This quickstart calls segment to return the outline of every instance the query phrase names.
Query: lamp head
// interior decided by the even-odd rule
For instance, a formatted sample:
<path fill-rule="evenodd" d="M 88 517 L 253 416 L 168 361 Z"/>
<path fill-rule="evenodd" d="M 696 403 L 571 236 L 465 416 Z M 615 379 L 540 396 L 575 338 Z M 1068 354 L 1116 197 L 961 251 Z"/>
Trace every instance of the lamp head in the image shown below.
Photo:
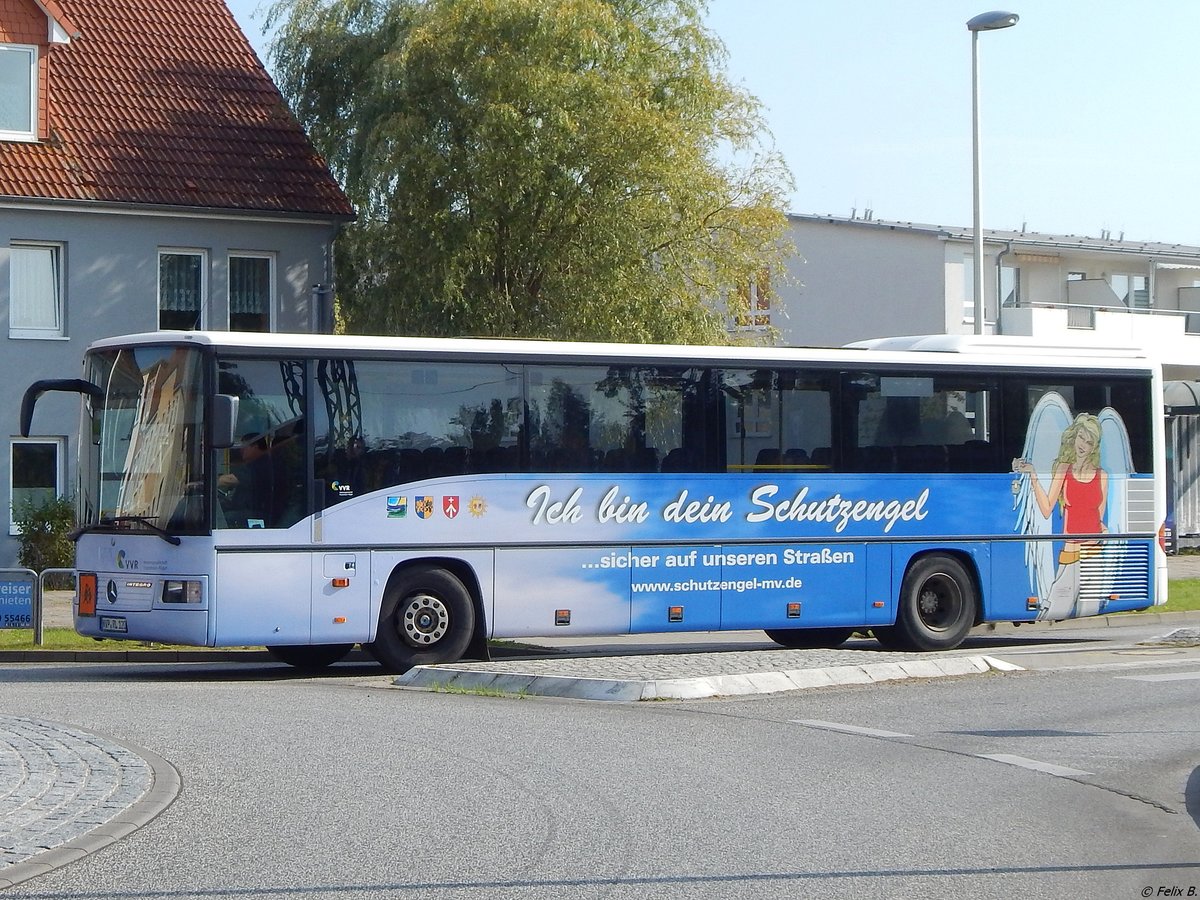
<path fill-rule="evenodd" d="M 972 18 L 966 24 L 969 31 L 974 32 L 1004 29 L 1016 25 L 1020 17 L 1014 13 L 1002 11 L 992 11 L 983 13 Z"/>

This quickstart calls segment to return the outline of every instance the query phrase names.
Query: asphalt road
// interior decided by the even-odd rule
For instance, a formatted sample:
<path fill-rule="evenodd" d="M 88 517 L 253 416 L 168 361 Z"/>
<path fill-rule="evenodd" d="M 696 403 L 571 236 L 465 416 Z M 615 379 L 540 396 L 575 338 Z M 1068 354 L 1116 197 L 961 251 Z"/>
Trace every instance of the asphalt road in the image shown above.
<path fill-rule="evenodd" d="M 339 667 L 334 677 L 307 680 L 274 665 L 34 665 L 0 667 L 3 713 L 68 723 L 148 749 L 171 763 L 182 778 L 179 796 L 158 818 L 108 848 L 12 889 L 12 896 L 35 898 L 453 898 L 1138 897 L 1173 888 L 1200 893 L 1200 653 L 1143 646 L 1109 641 L 1005 647 L 1004 655 L 1033 663 L 1026 672 L 899 682 L 697 702 L 607 703 L 399 690 L 371 667 Z"/>

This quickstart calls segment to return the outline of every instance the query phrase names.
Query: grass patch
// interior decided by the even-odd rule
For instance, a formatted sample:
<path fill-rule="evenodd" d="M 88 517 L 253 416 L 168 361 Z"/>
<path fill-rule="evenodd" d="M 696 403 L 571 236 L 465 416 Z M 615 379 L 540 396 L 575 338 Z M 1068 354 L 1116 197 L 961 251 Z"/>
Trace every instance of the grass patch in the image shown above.
<path fill-rule="evenodd" d="M 104 651 L 121 652 L 144 649 L 193 650 L 204 650 L 209 648 L 125 640 L 96 639 L 80 635 L 70 628 L 57 627 L 43 629 L 43 643 L 39 646 L 34 643 L 34 634 L 32 629 L 0 630 L 0 650 Z"/>
<path fill-rule="evenodd" d="M 1170 580 L 1168 587 L 1168 603 L 1164 606 L 1152 608 L 1156 612 L 1176 612 L 1200 610 L 1200 579 Z"/>
<path fill-rule="evenodd" d="M 100 641 L 77 634 L 72 628 L 44 628 L 43 633 L 44 640 L 41 649 L 72 651 L 89 650 L 128 650 L 131 646 L 131 642 Z M 40 649 L 33 642 L 34 635 L 32 629 L 14 629 L 0 631 L 0 649 L 13 650 L 25 650 Z"/>
<path fill-rule="evenodd" d="M 450 683 L 436 683 L 429 688 L 430 692 L 439 693 L 480 696 L 485 697 L 508 699 L 524 699 L 528 696 L 526 691 L 514 692 L 505 691 L 497 688 L 484 686 L 467 686 Z"/>

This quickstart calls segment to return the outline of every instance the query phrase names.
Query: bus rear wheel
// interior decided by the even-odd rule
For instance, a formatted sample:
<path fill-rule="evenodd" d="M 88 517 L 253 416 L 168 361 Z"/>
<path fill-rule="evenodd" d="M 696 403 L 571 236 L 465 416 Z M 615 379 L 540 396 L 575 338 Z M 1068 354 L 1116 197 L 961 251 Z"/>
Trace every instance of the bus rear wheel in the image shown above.
<path fill-rule="evenodd" d="M 403 572 L 389 585 L 382 602 L 376 640 L 365 647 L 389 672 L 403 672 L 415 666 L 456 661 L 466 651 L 475 630 L 475 607 L 470 593 L 460 580 L 449 571 L 433 566 L 418 566 Z"/>
<path fill-rule="evenodd" d="M 978 596 L 974 581 L 963 564 L 951 555 L 932 554 L 916 560 L 906 573 L 901 588 L 895 626 L 872 629 L 874 635 L 886 648 L 913 651 L 937 651 L 953 649 L 961 643 L 974 623 L 978 608 Z"/>
<path fill-rule="evenodd" d="M 336 644 L 332 645 L 312 645 L 272 646 L 266 648 L 269 655 L 276 660 L 302 670 L 314 671 L 326 668 L 342 660 L 353 648 L 354 644 Z"/>
<path fill-rule="evenodd" d="M 844 643 L 853 633 L 853 628 L 826 628 L 778 629 L 766 629 L 765 634 L 774 642 L 791 649 L 835 648 Z"/>

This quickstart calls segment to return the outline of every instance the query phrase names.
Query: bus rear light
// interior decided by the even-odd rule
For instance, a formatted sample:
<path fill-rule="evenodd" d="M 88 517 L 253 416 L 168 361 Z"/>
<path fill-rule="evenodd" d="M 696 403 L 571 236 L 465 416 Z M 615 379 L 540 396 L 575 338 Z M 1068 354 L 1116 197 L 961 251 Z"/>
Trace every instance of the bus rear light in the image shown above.
<path fill-rule="evenodd" d="M 80 573 L 78 580 L 79 615 L 91 617 L 96 615 L 97 583 L 97 577 L 95 573 Z"/>
<path fill-rule="evenodd" d="M 1158 543 L 1160 548 L 1164 553 L 1167 552 L 1166 522 L 1164 522 L 1158 531 Z"/>
<path fill-rule="evenodd" d="M 168 580 L 163 582 L 162 600 L 163 604 L 199 604 L 201 600 L 201 582 L 192 580 Z"/>

